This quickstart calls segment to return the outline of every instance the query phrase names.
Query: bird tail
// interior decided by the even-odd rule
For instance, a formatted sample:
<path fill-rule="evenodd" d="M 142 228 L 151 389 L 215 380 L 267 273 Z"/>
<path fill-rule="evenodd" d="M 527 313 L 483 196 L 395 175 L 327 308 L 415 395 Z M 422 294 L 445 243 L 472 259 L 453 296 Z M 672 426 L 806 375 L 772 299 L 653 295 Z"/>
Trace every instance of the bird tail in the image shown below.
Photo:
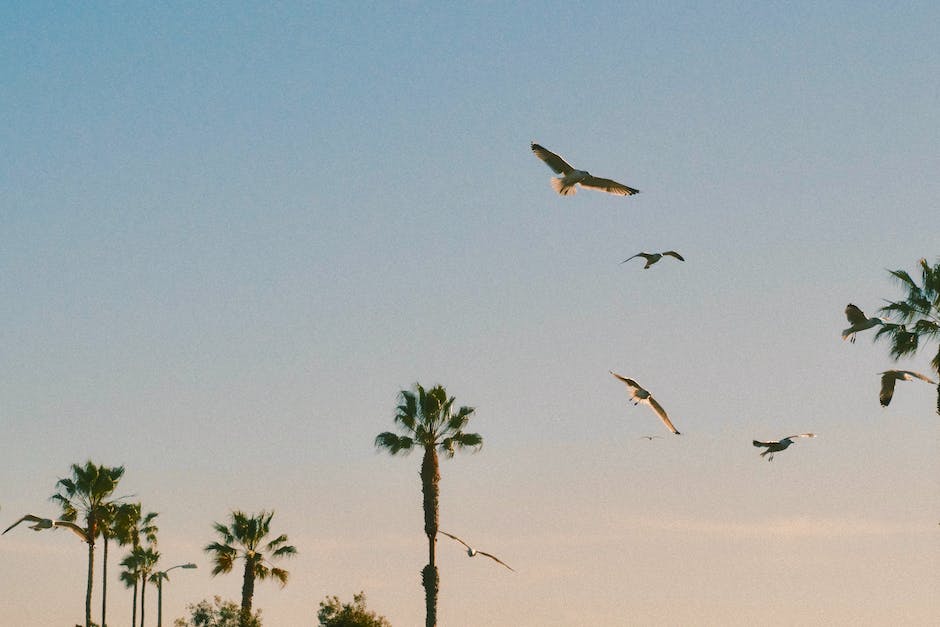
<path fill-rule="evenodd" d="M 555 191 L 564 196 L 576 194 L 576 189 L 575 185 L 566 186 L 562 178 L 551 178 L 551 185 Z"/>
<path fill-rule="evenodd" d="M 754 447 L 769 446 L 770 446 L 770 443 L 763 442 L 755 440 L 752 441 Z"/>

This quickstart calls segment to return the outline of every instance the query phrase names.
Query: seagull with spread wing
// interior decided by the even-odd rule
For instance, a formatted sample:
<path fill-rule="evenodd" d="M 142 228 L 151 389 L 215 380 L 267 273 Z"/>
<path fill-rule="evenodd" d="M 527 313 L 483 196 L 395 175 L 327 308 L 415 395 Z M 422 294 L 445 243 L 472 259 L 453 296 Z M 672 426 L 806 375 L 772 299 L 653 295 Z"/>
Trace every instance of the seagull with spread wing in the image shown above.
<path fill-rule="evenodd" d="M 625 383 L 630 392 L 631 398 L 635 405 L 642 403 L 649 405 L 662 421 L 669 430 L 674 434 L 679 435 L 680 433 L 673 425 L 664 409 L 648 391 L 644 389 L 632 379 L 626 378 L 612 371 L 609 371 L 614 377 Z"/>
<path fill-rule="evenodd" d="M 915 379 L 919 379 L 932 384 L 936 382 L 921 373 L 903 370 L 889 370 L 881 373 L 881 387 L 879 397 L 880 403 L 883 407 L 887 407 L 890 403 L 893 397 L 896 382 L 900 380 L 911 381 Z"/>
<path fill-rule="evenodd" d="M 533 142 L 531 148 L 536 157 L 543 161 L 555 172 L 563 176 L 551 179 L 551 186 L 560 194 L 565 196 L 577 193 L 576 185 L 580 184 L 581 186 L 617 195 L 627 196 L 639 193 L 638 190 L 609 179 L 595 177 L 586 171 L 575 169 L 556 154 Z"/>
<path fill-rule="evenodd" d="M 775 453 L 784 450 L 794 443 L 792 438 L 800 438 L 802 437 L 813 438 L 817 435 L 813 433 L 805 433 L 801 434 L 788 436 L 778 441 L 766 442 L 753 440 L 754 447 L 764 447 L 768 448 L 759 455 L 763 457 L 769 454 L 768 461 L 772 461 Z"/>
<path fill-rule="evenodd" d="M 659 261 L 665 256 L 670 256 L 684 262 L 684 258 L 678 253 L 675 251 L 666 251 L 661 253 L 652 253 L 640 252 L 626 259 L 620 263 L 625 263 L 634 258 L 641 257 L 646 260 L 646 264 L 642 269 L 647 269 Z"/>
<path fill-rule="evenodd" d="M 73 522 L 42 518 L 31 514 L 27 514 L 4 530 L 0 535 L 3 535 L 24 521 L 35 523 L 29 526 L 32 530 L 39 531 L 46 529 L 62 527 L 69 529 L 78 535 L 83 541 L 87 542 L 86 531 Z"/>
<path fill-rule="evenodd" d="M 447 536 L 463 545 L 467 550 L 467 554 L 469 557 L 473 557 L 478 554 L 486 556 L 504 566 L 515 573 L 514 569 L 493 555 L 486 552 L 480 551 L 474 549 L 460 538 L 456 536 L 438 529 L 438 532 L 446 536 Z"/>
<path fill-rule="evenodd" d="M 877 325 L 884 325 L 884 321 L 880 318 L 874 317 L 869 318 L 856 305 L 849 303 L 846 308 L 845 313 L 846 317 L 851 326 L 842 331 L 842 340 L 850 338 L 850 342 L 854 343 L 856 339 L 855 333 L 869 329 Z"/>

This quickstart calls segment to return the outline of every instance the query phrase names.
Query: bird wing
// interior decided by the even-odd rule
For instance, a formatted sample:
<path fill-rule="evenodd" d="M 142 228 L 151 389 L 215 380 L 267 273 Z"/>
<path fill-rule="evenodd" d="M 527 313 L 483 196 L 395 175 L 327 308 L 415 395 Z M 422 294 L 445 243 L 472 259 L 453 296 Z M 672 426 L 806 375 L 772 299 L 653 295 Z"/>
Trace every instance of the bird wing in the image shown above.
<path fill-rule="evenodd" d="M 609 371 L 613 376 L 626 384 L 632 390 L 638 390 L 643 389 L 634 380 L 624 377 L 612 371 Z"/>
<path fill-rule="evenodd" d="M 54 524 L 55 527 L 64 527 L 69 529 L 75 533 L 80 537 L 82 541 L 87 542 L 87 538 L 85 530 L 76 524 L 71 522 L 63 521 L 55 521 Z"/>
<path fill-rule="evenodd" d="M 932 379 L 920 373 L 912 371 L 908 371 L 898 371 L 911 377 L 919 379 L 931 384 L 936 383 Z"/>
<path fill-rule="evenodd" d="M 884 373 L 881 378 L 881 387 L 879 395 L 880 404 L 884 407 L 888 406 L 892 400 L 897 378 L 892 370 Z"/>
<path fill-rule="evenodd" d="M 580 181 L 582 186 L 600 190 L 613 194 L 625 196 L 639 193 L 639 190 L 627 186 L 618 182 L 608 179 L 589 176 Z"/>
<path fill-rule="evenodd" d="M 845 310 L 845 314 L 848 321 L 852 326 L 860 323 L 866 322 L 867 318 L 862 310 L 853 304 L 848 304 Z"/>
<path fill-rule="evenodd" d="M 792 438 L 805 437 L 812 438 L 816 437 L 816 433 L 802 433 L 804 434 L 791 435 L 781 439 L 781 442 L 786 439 L 791 439 L 792 441 Z"/>
<path fill-rule="evenodd" d="M 558 155 L 550 151 L 538 144 L 532 142 L 531 147 L 533 152 L 538 158 L 544 162 L 555 172 L 561 174 L 565 174 L 572 171 L 574 168 L 566 162 Z"/>
<path fill-rule="evenodd" d="M 45 519 L 29 514 L 26 514 L 20 519 L 15 522 L 3 531 L 0 535 L 4 534 L 15 527 L 22 522 L 26 521 L 33 522 L 39 522 Z"/>
<path fill-rule="evenodd" d="M 458 537 L 441 530 L 438 530 L 438 532 L 453 539 L 453 540 L 457 541 L 463 545 L 468 549 L 473 549 L 468 544 Z"/>
<path fill-rule="evenodd" d="M 622 262 L 620 263 L 624 263 L 634 258 L 641 257 L 642 257 L 648 261 L 652 256 L 651 254 L 643 252 L 640 252 L 626 259 Z"/>
<path fill-rule="evenodd" d="M 678 253 L 675 251 L 667 251 L 662 253 L 662 255 L 668 255 L 673 257 L 681 261 L 685 261 L 683 257 Z"/>
<path fill-rule="evenodd" d="M 680 433 L 674 426 L 668 417 L 665 411 L 659 403 L 651 396 L 647 398 L 649 404 L 658 415 L 667 428 L 674 434 L 679 435 Z"/>
<path fill-rule="evenodd" d="M 477 551 L 478 554 L 486 556 L 490 558 L 514 572 L 516 571 L 507 564 L 503 562 L 499 559 L 493 555 L 482 551 Z"/>

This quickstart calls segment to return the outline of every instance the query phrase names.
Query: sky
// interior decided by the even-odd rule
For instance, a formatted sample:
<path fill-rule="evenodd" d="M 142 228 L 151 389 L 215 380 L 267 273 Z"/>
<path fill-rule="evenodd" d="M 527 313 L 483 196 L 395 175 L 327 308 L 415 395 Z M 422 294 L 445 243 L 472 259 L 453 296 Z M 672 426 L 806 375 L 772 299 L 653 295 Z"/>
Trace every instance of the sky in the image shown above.
<path fill-rule="evenodd" d="M 505 560 L 515 573 L 440 539 L 440 625 L 929 625 L 940 612 L 940 471 L 935 386 L 901 381 L 888 409 L 878 404 L 879 372 L 897 366 L 869 331 L 852 344 L 840 340 L 849 301 L 871 314 L 902 291 L 887 272 L 940 258 L 937 199 L 940 195 L 940 6 L 935 3 L 507 3 L 14 3 L 0 5 L 0 68 L 0 410 L 5 462 L 0 481 L 0 525 L 29 513 L 53 517 L 55 482 L 85 460 L 127 469 L 117 492 L 158 513 L 162 567 L 193 561 L 198 570 L 176 570 L 162 592 L 165 625 L 205 597 L 240 598 L 241 574 L 213 576 L 204 547 L 232 510 L 275 510 L 272 527 L 298 548 L 287 587 L 259 582 L 254 600 L 269 627 L 313 625 L 320 600 L 365 591 L 368 605 L 399 627 L 424 623 L 420 572 L 426 561 L 417 453 L 401 459 L 376 451 L 372 440 L 393 425 L 399 390 L 438 384 L 475 412 L 468 429 L 484 436 L 483 449 L 441 462 L 440 527 Z M 75 624 L 84 617 L 85 546 L 65 531 L 35 533 L 21 526 L 0 538 L 3 626 Z M 548 184 L 553 173 L 528 149 L 533 140 L 589 171 L 642 190 L 629 198 L 586 190 L 561 198 Z M 671 436 L 647 406 L 634 407 L 609 370 L 634 378 L 656 396 L 683 435 Z M 132 598 L 116 579 L 121 550 L 111 551 L 108 622 L 129 620 Z M 750 443 L 808 431 L 817 432 L 766 463 Z M 673 249 L 683 254 L 646 270 L 630 254 Z M 903 360 L 899 367 L 928 372 L 930 353 Z M 99 616 L 101 586 L 96 576 L 92 617 Z"/>

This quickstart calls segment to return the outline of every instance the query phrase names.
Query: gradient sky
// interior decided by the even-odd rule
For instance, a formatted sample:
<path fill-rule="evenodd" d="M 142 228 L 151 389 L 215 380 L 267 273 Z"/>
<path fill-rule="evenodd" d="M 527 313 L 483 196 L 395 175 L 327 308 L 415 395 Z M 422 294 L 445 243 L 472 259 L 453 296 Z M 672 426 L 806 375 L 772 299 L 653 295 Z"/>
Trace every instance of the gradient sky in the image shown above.
<path fill-rule="evenodd" d="M 486 438 L 482 451 L 442 462 L 441 526 L 514 565 L 515 574 L 439 541 L 440 625 L 928 625 L 940 614 L 940 469 L 934 387 L 902 382 L 889 409 L 878 406 L 878 372 L 893 366 L 885 344 L 840 341 L 848 301 L 870 313 L 901 292 L 886 271 L 940 256 L 940 47 L 940 5 L 934 2 L 890 3 L 472 3 L 241 3 L 21 3 L 0 4 L 3 89 L 0 100 L 0 420 L 5 434 L 0 519 L 4 527 L 26 512 L 55 516 L 49 497 L 72 463 L 124 464 L 121 488 L 159 516 L 164 567 L 195 560 L 200 570 L 176 572 L 164 589 L 165 625 L 203 597 L 239 598 L 240 574 L 211 578 L 203 548 L 232 509 L 277 511 L 271 526 L 299 549 L 287 588 L 261 582 L 254 600 L 269 627 L 313 625 L 319 600 L 365 590 L 369 606 L 402 627 L 424 622 L 420 571 L 426 560 L 417 455 L 399 459 L 375 452 L 374 435 L 391 428 L 398 390 L 439 383 L 476 412 L 470 428 Z M 72 625 L 83 617 L 85 551 L 71 534 L 17 529 L 0 539 L 3 625 Z M 549 187 L 550 170 L 528 150 L 533 139 L 579 166 L 643 190 L 627 199 L 588 191 L 563 199 Z M 673 438 L 646 407 L 633 407 L 608 369 L 635 378 L 657 396 L 684 435 Z M 121 551 L 113 551 L 109 622 L 129 621 L 130 596 L 116 580 Z M 766 464 L 750 441 L 818 432 Z M 644 272 L 632 253 L 669 249 L 685 255 Z M 927 372 L 930 355 L 921 354 L 902 366 Z"/>

